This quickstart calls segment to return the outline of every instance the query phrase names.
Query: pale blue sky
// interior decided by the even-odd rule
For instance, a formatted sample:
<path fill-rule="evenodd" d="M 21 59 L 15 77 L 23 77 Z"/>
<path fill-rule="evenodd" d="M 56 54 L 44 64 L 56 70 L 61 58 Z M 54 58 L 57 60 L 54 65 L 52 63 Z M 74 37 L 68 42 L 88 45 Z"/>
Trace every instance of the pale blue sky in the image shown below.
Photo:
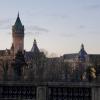
<path fill-rule="evenodd" d="M 67 53 L 71 53 L 78 52 L 80 48 L 81 43 L 83 43 L 88 54 L 89 53 L 100 53 L 100 0 L 0 0 L 0 49 L 10 48 L 11 47 L 12 39 L 11 32 L 12 26 L 14 23 L 16 19 L 18 11 L 19 11 L 22 22 L 25 27 L 25 48 L 26 50 L 30 50 L 32 46 L 34 38 L 36 38 L 38 43 L 39 48 L 44 49 L 45 49 L 51 53 L 56 53 L 60 55 Z"/>

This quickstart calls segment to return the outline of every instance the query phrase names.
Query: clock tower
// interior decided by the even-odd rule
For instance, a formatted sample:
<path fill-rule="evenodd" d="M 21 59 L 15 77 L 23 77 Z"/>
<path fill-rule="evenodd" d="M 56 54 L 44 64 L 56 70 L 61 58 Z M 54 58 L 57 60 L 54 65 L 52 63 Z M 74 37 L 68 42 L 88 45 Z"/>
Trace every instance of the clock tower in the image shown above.
<path fill-rule="evenodd" d="M 13 42 L 14 52 L 14 56 L 18 51 L 22 51 L 23 53 L 24 49 L 24 27 L 21 22 L 19 15 L 19 12 L 15 23 L 12 27 L 12 34 Z"/>

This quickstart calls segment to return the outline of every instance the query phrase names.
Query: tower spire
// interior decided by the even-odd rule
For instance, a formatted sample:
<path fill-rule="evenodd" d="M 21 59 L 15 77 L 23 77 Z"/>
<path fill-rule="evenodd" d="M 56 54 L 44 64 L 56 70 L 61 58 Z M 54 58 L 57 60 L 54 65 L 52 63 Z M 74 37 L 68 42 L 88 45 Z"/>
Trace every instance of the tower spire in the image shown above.
<path fill-rule="evenodd" d="M 81 49 L 84 49 L 84 44 L 82 42 L 81 47 Z"/>
<path fill-rule="evenodd" d="M 17 18 L 15 22 L 14 26 L 19 27 L 23 27 L 23 26 L 20 19 L 19 15 L 19 11 L 17 17 Z"/>
<path fill-rule="evenodd" d="M 35 38 L 33 43 L 36 44 L 37 44 L 36 40 Z"/>
<path fill-rule="evenodd" d="M 19 10 L 18 12 L 18 16 L 16 17 L 19 17 Z"/>

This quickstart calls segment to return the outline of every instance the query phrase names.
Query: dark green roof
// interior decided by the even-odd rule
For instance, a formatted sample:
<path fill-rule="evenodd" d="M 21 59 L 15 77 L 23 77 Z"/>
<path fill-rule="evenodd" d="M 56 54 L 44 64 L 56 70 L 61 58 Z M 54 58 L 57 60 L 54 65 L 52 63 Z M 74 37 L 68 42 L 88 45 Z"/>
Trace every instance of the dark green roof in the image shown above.
<path fill-rule="evenodd" d="M 19 12 L 15 23 L 14 26 L 19 27 L 23 27 L 23 26 L 20 19 L 19 14 Z"/>

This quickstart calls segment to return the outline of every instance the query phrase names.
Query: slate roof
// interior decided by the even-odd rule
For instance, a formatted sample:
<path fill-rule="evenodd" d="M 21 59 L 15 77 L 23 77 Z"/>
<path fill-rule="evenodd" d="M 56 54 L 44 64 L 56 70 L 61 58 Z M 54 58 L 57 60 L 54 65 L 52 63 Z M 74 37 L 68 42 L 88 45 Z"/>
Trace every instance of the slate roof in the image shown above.
<path fill-rule="evenodd" d="M 31 49 L 31 52 L 38 53 L 40 52 L 38 47 L 37 44 L 36 40 L 34 39 L 33 45 Z"/>
<path fill-rule="evenodd" d="M 25 52 L 24 57 L 25 57 L 25 61 L 32 61 L 34 56 L 33 53 L 34 52 Z"/>
<path fill-rule="evenodd" d="M 16 27 L 23 27 L 23 26 L 20 19 L 19 14 L 18 12 L 18 15 L 14 25 Z"/>
<path fill-rule="evenodd" d="M 86 59 L 87 53 L 84 48 L 84 45 L 82 43 L 81 47 L 81 51 L 80 49 L 78 57 L 80 61 L 85 61 Z"/>
<path fill-rule="evenodd" d="M 65 59 L 75 59 L 78 55 L 78 53 L 73 53 L 71 54 L 64 54 L 63 57 Z"/>

